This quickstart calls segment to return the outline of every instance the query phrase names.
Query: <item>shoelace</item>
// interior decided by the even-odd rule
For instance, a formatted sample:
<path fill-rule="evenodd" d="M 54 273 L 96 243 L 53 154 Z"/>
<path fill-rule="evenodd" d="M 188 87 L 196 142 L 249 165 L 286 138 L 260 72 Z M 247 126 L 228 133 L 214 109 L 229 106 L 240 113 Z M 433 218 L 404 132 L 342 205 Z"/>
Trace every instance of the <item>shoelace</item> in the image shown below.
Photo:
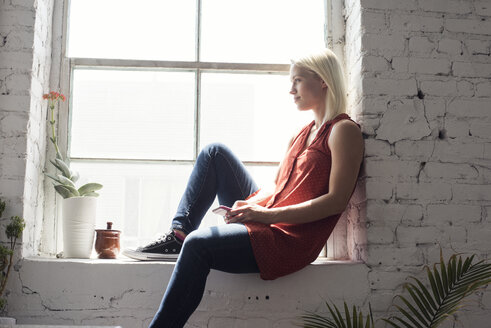
<path fill-rule="evenodd" d="M 168 233 L 161 236 L 155 241 L 154 241 L 149 244 L 143 247 L 150 247 L 155 245 L 160 244 L 171 239 L 168 238 L 170 238 L 171 232 Z"/>

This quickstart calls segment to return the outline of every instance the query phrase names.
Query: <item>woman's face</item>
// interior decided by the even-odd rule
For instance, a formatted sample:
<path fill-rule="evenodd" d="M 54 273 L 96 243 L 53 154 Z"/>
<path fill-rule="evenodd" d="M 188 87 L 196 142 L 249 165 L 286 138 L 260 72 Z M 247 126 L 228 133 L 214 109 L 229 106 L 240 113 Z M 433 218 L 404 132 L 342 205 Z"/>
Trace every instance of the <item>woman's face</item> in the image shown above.
<path fill-rule="evenodd" d="M 290 92 L 294 97 L 294 101 L 300 111 L 301 110 L 317 109 L 324 110 L 325 106 L 325 99 L 327 90 L 327 86 L 323 80 L 318 75 L 311 71 L 302 67 L 298 67 L 297 65 L 292 65 L 290 73 L 290 78 L 292 85 Z"/>

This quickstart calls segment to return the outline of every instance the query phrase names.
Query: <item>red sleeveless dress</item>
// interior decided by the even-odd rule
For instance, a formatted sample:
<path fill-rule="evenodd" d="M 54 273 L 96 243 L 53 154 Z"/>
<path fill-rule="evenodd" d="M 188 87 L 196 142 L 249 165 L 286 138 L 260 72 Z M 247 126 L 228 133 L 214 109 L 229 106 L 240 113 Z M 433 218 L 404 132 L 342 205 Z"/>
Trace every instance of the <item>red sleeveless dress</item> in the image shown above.
<path fill-rule="evenodd" d="M 268 225 L 255 222 L 246 223 L 256 261 L 260 271 L 261 279 L 272 280 L 299 270 L 305 267 L 316 259 L 334 228 L 341 215 L 337 214 L 313 222 L 298 224 L 286 224 L 282 223 Z M 347 114 L 341 114 L 329 121 L 325 122 L 310 145 L 302 152 L 314 122 L 304 127 L 294 139 L 281 166 L 274 194 L 265 207 L 271 208 L 282 207 L 300 203 L 320 196 L 329 192 L 329 182 L 332 159 L 328 143 L 328 138 L 335 123 L 350 118 Z"/>

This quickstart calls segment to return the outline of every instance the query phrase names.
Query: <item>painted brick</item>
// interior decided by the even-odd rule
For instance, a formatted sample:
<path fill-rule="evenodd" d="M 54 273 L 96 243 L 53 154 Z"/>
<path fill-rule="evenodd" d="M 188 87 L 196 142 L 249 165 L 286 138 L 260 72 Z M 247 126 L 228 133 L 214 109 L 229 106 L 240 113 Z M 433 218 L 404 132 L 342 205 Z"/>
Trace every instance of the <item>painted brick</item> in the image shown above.
<path fill-rule="evenodd" d="M 455 98 L 448 103 L 447 109 L 448 113 L 458 116 L 464 115 L 467 117 L 488 117 L 490 113 L 490 107 L 491 99 L 482 99 L 484 100 Z"/>
<path fill-rule="evenodd" d="M 473 179 L 478 178 L 479 174 L 478 170 L 474 167 L 468 164 L 441 163 L 437 162 L 427 162 L 424 168 L 424 172 L 428 177 L 432 178 L 455 179 Z"/>
<path fill-rule="evenodd" d="M 396 177 L 403 178 L 414 177 L 418 175 L 420 168 L 420 162 L 412 161 L 403 161 L 391 159 L 374 159 L 374 160 L 367 158 L 365 161 L 365 169 L 367 176 L 374 177 Z"/>
<path fill-rule="evenodd" d="M 456 184 L 452 186 L 453 194 L 453 201 L 491 201 L 491 185 L 485 185 L 463 184 Z"/>
<path fill-rule="evenodd" d="M 418 140 L 426 136 L 430 135 L 430 130 L 424 114 L 424 110 L 422 107 L 422 102 L 418 100 L 406 100 L 402 101 L 395 101 L 389 105 L 389 109 L 384 114 L 380 122 L 380 126 L 377 130 L 377 139 L 381 139 L 389 141 L 391 143 L 405 139 Z"/>
<path fill-rule="evenodd" d="M 379 271 L 374 270 L 368 273 L 368 278 L 371 288 L 379 290 L 388 289 L 393 290 L 397 288 L 402 286 L 406 281 L 407 273 L 403 271 Z"/>
<path fill-rule="evenodd" d="M 389 102 L 388 98 L 382 97 L 380 97 L 376 96 L 378 97 L 373 97 L 371 98 L 365 97 L 363 101 L 363 113 L 366 114 L 379 114 L 385 112 L 387 109 L 387 105 Z"/>
<path fill-rule="evenodd" d="M 483 20 L 485 21 L 474 19 L 447 18 L 446 17 L 445 24 L 445 28 L 447 31 L 454 32 L 466 33 L 477 34 L 482 34 L 487 35 L 491 29 L 491 20 Z"/>
<path fill-rule="evenodd" d="M 446 104 L 445 100 L 439 97 L 425 96 L 424 100 L 424 104 L 426 116 L 429 120 L 444 116 L 446 108 Z"/>
<path fill-rule="evenodd" d="M 472 55 L 488 55 L 490 54 L 490 50 L 491 42 L 488 40 L 476 40 L 470 39 L 472 40 L 467 40 L 465 41 L 465 45 L 469 54 Z"/>
<path fill-rule="evenodd" d="M 392 244 L 394 240 L 394 230 L 388 227 L 370 227 L 367 232 L 367 240 L 369 244 Z"/>
<path fill-rule="evenodd" d="M 23 195 L 24 187 L 24 186 L 23 182 L 18 180 L 19 179 L 11 178 L 12 179 L 0 177 L 0 197 L 5 198 L 15 197 L 16 196 Z"/>
<path fill-rule="evenodd" d="M 365 157 L 376 156 L 388 156 L 391 154 L 390 145 L 388 142 L 380 140 L 372 139 L 366 139 L 365 142 Z"/>
<path fill-rule="evenodd" d="M 491 97 L 491 82 L 486 81 L 484 82 L 478 82 L 475 87 L 475 96 L 478 97 Z"/>
<path fill-rule="evenodd" d="M 429 32 L 443 32 L 443 19 L 438 17 L 421 16 L 420 14 L 408 15 L 392 14 L 389 16 L 390 24 L 390 29 L 393 31 L 407 31 L 422 32 L 420 31 Z"/>
<path fill-rule="evenodd" d="M 35 11 L 30 8 L 29 10 L 23 9 L 13 9 L 11 10 L 0 10 L 0 26 L 17 27 L 22 27 L 33 28 L 35 21 Z"/>
<path fill-rule="evenodd" d="M 394 188 L 393 184 L 389 182 L 379 181 L 369 178 L 371 179 L 367 179 L 366 184 L 366 195 L 367 199 L 383 199 L 388 200 L 392 197 L 393 189 Z"/>
<path fill-rule="evenodd" d="M 426 37 L 416 36 L 414 36 L 409 39 L 409 51 L 418 55 L 429 55 L 435 48 L 435 44 Z"/>
<path fill-rule="evenodd" d="M 413 265 L 423 265 L 423 257 L 422 252 L 418 249 L 414 247 L 402 248 L 392 247 L 388 248 L 387 246 L 381 245 L 368 246 L 368 253 L 367 264 L 375 266 L 380 265 L 384 267 L 386 266 Z"/>
<path fill-rule="evenodd" d="M 361 125 L 361 129 L 363 134 L 370 136 L 376 135 L 375 134 L 375 130 L 380 124 L 380 118 L 371 116 L 362 116 L 358 118 L 358 121 Z"/>
<path fill-rule="evenodd" d="M 9 68 L 17 70 L 20 70 L 24 72 L 29 72 L 32 67 L 32 53 L 28 52 L 13 51 L 13 52 L 2 51 L 0 54 L 0 63 L 5 63 L 2 68 Z"/>
<path fill-rule="evenodd" d="M 472 223 L 477 223 L 481 221 L 481 207 L 479 206 L 459 204 L 431 204 L 427 206 L 427 215 L 425 215 L 424 222 L 425 224 L 434 225 L 442 225 L 450 223 L 457 226 L 466 226 Z"/>
<path fill-rule="evenodd" d="M 412 96 L 417 94 L 416 81 L 415 79 L 406 79 L 402 80 L 392 79 L 370 78 L 365 78 L 363 81 L 363 88 L 364 92 L 368 95 L 383 95 L 406 96 Z"/>
<path fill-rule="evenodd" d="M 19 135 L 26 134 L 27 132 L 28 116 L 26 113 L 18 112 L 5 113 L 7 114 L 4 117 L 0 116 L 0 128 L 1 134 L 5 137 L 11 137 Z"/>
<path fill-rule="evenodd" d="M 451 64 L 449 60 L 445 59 L 420 58 L 413 57 L 409 59 L 409 72 L 412 73 L 428 74 L 437 75 L 445 75 L 450 73 Z"/>
<path fill-rule="evenodd" d="M 484 145 L 478 143 L 468 142 L 464 143 L 457 140 L 451 140 L 446 141 L 436 142 L 433 154 L 433 157 L 441 160 L 442 161 L 449 161 L 459 163 L 465 162 L 474 161 L 478 158 L 482 158 L 484 151 Z"/>
<path fill-rule="evenodd" d="M 375 0 L 361 0 L 361 4 L 362 8 L 367 9 L 387 9 L 410 10 L 417 10 L 417 5 L 415 0 L 409 0 L 407 1 L 401 0 L 383 1 Z"/>
<path fill-rule="evenodd" d="M 477 0 L 479 1 L 474 1 L 474 4 L 476 12 L 480 15 L 482 15 L 491 16 L 491 5 L 488 0 Z"/>
<path fill-rule="evenodd" d="M 393 70 L 397 72 L 408 72 L 409 60 L 409 58 L 405 57 L 393 57 L 391 65 Z"/>
<path fill-rule="evenodd" d="M 363 49 L 371 54 L 374 54 L 382 56 L 399 56 L 403 54 L 405 47 L 405 39 L 402 35 L 372 34 L 367 33 L 362 35 L 361 44 Z"/>
<path fill-rule="evenodd" d="M 396 187 L 396 198 L 398 199 L 417 200 L 421 202 L 428 201 L 444 201 L 452 199 L 452 191 L 451 184 L 447 183 L 437 182 L 432 183 L 398 183 Z"/>
<path fill-rule="evenodd" d="M 385 58 L 376 56 L 366 56 L 361 60 L 363 61 L 362 66 L 363 64 L 363 71 L 368 72 L 370 72 L 387 71 L 390 64 Z"/>
<path fill-rule="evenodd" d="M 470 134 L 475 137 L 482 138 L 487 138 L 487 139 L 491 138 L 491 123 L 489 122 L 477 121 L 479 122 L 472 122 L 470 126 Z"/>
<path fill-rule="evenodd" d="M 454 80 L 443 81 L 439 80 L 434 80 L 430 81 L 421 81 L 421 89 L 424 94 L 435 96 L 451 96 L 457 94 L 457 82 Z"/>
<path fill-rule="evenodd" d="M 491 238 L 488 237 L 491 236 L 491 226 L 484 224 L 478 225 L 473 225 L 467 228 L 467 237 L 471 245 L 479 249 L 484 250 L 489 250 L 491 247 Z"/>
<path fill-rule="evenodd" d="M 425 244 L 438 242 L 439 238 L 441 238 L 441 230 L 437 228 L 433 227 L 409 227 L 399 226 L 396 231 L 397 242 L 401 245 L 407 246 L 410 245 Z"/>
<path fill-rule="evenodd" d="M 25 96 L 11 95 L 0 95 L 0 111 L 4 111 L 6 112 L 11 111 L 28 112 L 30 104 L 30 101 L 29 97 Z"/>
<path fill-rule="evenodd" d="M 427 160 L 431 157 L 434 151 L 435 147 L 435 141 L 418 141 L 418 142 L 407 140 L 402 140 L 395 143 L 395 152 L 400 158 L 405 159 Z"/>
<path fill-rule="evenodd" d="M 451 118 L 446 118 L 445 121 L 445 129 L 447 137 L 452 138 L 465 137 L 469 136 L 470 129 L 468 121 L 464 119 L 460 120 L 461 119 Z"/>
<path fill-rule="evenodd" d="M 453 75 L 463 77 L 480 77 L 489 78 L 491 75 L 491 64 L 480 63 L 458 62 L 454 62 L 452 66 Z"/>
<path fill-rule="evenodd" d="M 463 80 L 457 82 L 457 90 L 459 95 L 463 96 L 470 97 L 474 96 L 474 84 L 468 81 Z"/>
<path fill-rule="evenodd" d="M 367 219 L 370 224 L 370 230 L 372 226 L 387 226 L 395 228 L 399 223 L 412 224 L 420 223 L 423 219 L 423 207 L 420 205 L 394 204 L 382 204 L 369 200 L 367 204 Z"/>
<path fill-rule="evenodd" d="M 466 1 L 454 0 L 426 0 L 418 2 L 418 4 L 421 9 L 425 11 L 441 12 L 445 13 L 466 14 L 471 13 L 472 9 L 470 3 Z"/>
<path fill-rule="evenodd" d="M 458 56 L 462 55 L 462 45 L 460 40 L 450 39 L 446 38 L 439 41 L 438 46 L 438 52 L 443 53 L 445 53 L 454 56 Z"/>
<path fill-rule="evenodd" d="M 388 27 L 385 16 L 385 13 L 368 11 L 369 10 L 364 10 L 361 14 L 361 23 L 366 33 L 381 33 L 386 31 Z"/>

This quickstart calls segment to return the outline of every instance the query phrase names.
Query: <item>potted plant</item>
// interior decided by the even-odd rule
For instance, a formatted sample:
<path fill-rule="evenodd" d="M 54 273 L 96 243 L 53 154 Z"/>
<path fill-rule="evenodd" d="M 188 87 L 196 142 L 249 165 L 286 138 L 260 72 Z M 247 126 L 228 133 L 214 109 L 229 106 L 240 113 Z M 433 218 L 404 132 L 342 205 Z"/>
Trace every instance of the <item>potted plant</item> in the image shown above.
<path fill-rule="evenodd" d="M 78 258 L 89 258 L 91 254 L 94 238 L 97 198 L 99 195 L 96 191 L 100 190 L 103 186 L 98 183 L 87 183 L 77 188 L 76 184 L 79 179 L 79 173 L 70 169 L 68 161 L 63 158 L 59 149 L 55 128 L 54 110 L 59 101 L 65 101 L 65 96 L 59 92 L 51 92 L 43 95 L 43 99 L 48 100 L 50 115 L 51 135 L 50 139 L 55 149 L 56 155 L 54 160 L 50 160 L 51 163 L 59 173 L 55 175 L 45 173 L 47 177 L 53 180 L 55 191 L 62 197 L 63 239 L 64 243 L 63 252 L 63 257 Z"/>
<path fill-rule="evenodd" d="M 3 245 L 0 245 L 0 312 L 4 313 L 7 302 L 6 298 L 4 296 L 6 286 L 13 262 L 13 257 L 18 238 L 20 238 L 25 227 L 25 223 L 23 219 L 17 216 L 12 216 L 9 223 L 6 227 L 5 232 L 8 239 L 7 246 Z M 0 317 L 0 324 L 15 324 L 15 319 L 13 318 Z M 5 209 L 6 203 L 0 199 L 0 219 Z"/>
<path fill-rule="evenodd" d="M 464 299 L 471 295 L 491 282 L 491 264 L 480 261 L 473 263 L 475 255 L 462 259 L 461 255 L 455 254 L 450 257 L 446 265 L 443 258 L 442 252 L 440 252 L 440 262 L 434 264 L 432 271 L 429 266 L 425 266 L 429 284 L 425 284 L 415 277 L 410 277 L 413 282 L 404 283 L 404 288 L 409 292 L 410 298 L 398 294 L 393 298 L 401 301 L 394 305 L 398 313 L 388 318 L 380 319 L 391 327 L 400 328 L 436 328 L 455 313 L 462 309 L 464 305 Z M 350 314 L 348 305 L 344 302 L 344 313 L 334 304 L 330 305 L 326 302 L 330 315 L 329 317 L 310 312 L 302 315 L 303 327 L 308 328 L 375 328 L 372 314 L 370 310 L 366 317 L 354 305 Z"/>

